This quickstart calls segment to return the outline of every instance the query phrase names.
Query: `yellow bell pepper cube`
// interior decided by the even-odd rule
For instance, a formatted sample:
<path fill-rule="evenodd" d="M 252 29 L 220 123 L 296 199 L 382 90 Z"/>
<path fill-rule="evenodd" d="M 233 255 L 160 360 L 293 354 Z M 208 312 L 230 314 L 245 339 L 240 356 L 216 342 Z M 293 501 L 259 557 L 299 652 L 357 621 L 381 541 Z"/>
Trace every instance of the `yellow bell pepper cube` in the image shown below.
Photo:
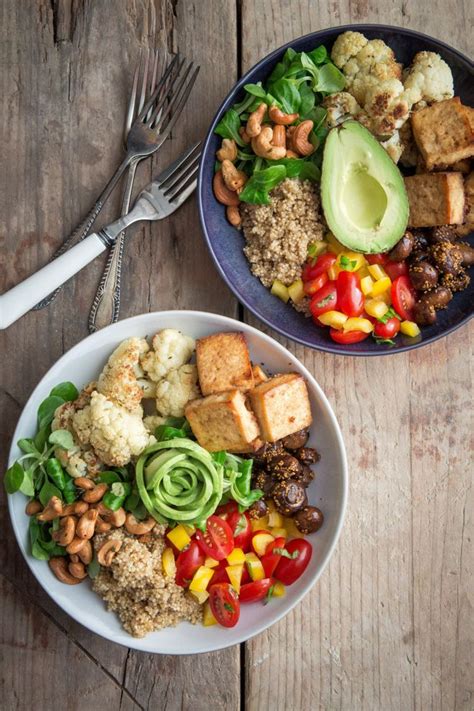
<path fill-rule="evenodd" d="M 255 534 L 252 538 L 252 546 L 258 556 L 262 557 L 265 553 L 268 545 L 274 541 L 274 536 L 267 532 L 261 532 Z"/>
<path fill-rule="evenodd" d="M 240 548 L 234 548 L 231 553 L 227 556 L 227 560 L 230 566 L 232 566 L 245 563 L 246 560 L 244 551 Z"/>
<path fill-rule="evenodd" d="M 374 327 L 371 321 L 367 319 L 357 317 L 353 317 L 348 319 L 345 323 L 343 328 L 344 332 L 361 331 L 365 333 L 371 333 Z"/>
<path fill-rule="evenodd" d="M 211 579 L 214 574 L 214 570 L 204 566 L 200 566 L 195 573 L 191 582 L 189 586 L 189 590 L 195 592 L 202 592 L 206 590 L 209 583 Z"/>
<path fill-rule="evenodd" d="M 370 274 L 368 270 L 368 263 L 365 263 L 367 264 L 363 266 L 357 270 L 357 274 L 358 274 L 361 280 L 366 277 L 369 276 L 370 276 Z"/>
<path fill-rule="evenodd" d="M 415 337 L 420 334 L 420 330 L 417 324 L 411 321 L 405 320 L 400 323 L 400 329 L 401 333 L 410 337 Z"/>
<path fill-rule="evenodd" d="M 286 589 L 284 584 L 278 581 L 277 581 L 273 584 L 272 589 L 272 597 L 284 597 L 286 593 Z"/>
<path fill-rule="evenodd" d="M 268 515 L 268 525 L 271 527 L 282 527 L 283 525 L 283 517 L 279 512 L 276 511 L 272 512 Z"/>
<path fill-rule="evenodd" d="M 338 263 L 334 263 L 327 271 L 328 276 L 329 280 L 333 281 L 337 279 L 338 274 L 340 273 L 341 269 L 337 264 Z"/>
<path fill-rule="evenodd" d="M 374 282 L 370 275 L 369 275 L 361 277 L 360 286 L 363 293 L 366 296 L 370 295 L 372 291 L 372 288 L 374 284 Z"/>
<path fill-rule="evenodd" d="M 319 315 L 318 319 L 324 324 L 333 328 L 340 330 L 343 326 L 348 317 L 341 312 L 335 310 L 331 310 Z"/>
<path fill-rule="evenodd" d="M 261 580 L 265 578 L 265 574 L 263 566 L 260 560 L 255 553 L 250 552 L 246 554 L 246 563 L 249 574 L 252 580 L 255 581 Z"/>
<path fill-rule="evenodd" d="M 174 578 L 176 574 L 176 564 L 173 551 L 170 547 L 166 547 L 163 552 L 162 557 L 162 565 L 164 574 L 168 577 Z"/>
<path fill-rule="evenodd" d="M 383 279 L 387 277 L 387 275 L 385 271 L 381 265 L 377 264 L 373 264 L 371 265 L 369 264 L 367 268 L 372 277 L 377 281 L 381 279 Z"/>
<path fill-rule="evenodd" d="M 226 571 L 230 582 L 232 586 L 239 595 L 240 591 L 240 588 L 244 565 L 240 564 L 238 565 L 231 565 L 226 567 Z"/>
<path fill-rule="evenodd" d="M 190 595 L 201 605 L 205 603 L 209 597 L 209 594 L 206 589 L 206 591 L 198 591 L 200 592 L 190 590 Z"/>
<path fill-rule="evenodd" d="M 196 532 L 196 530 L 195 526 L 187 524 L 182 524 L 183 527 L 188 535 L 191 536 Z"/>
<path fill-rule="evenodd" d="M 332 233 L 328 232 L 325 237 L 325 241 L 327 242 L 328 246 L 328 251 L 329 251 L 335 254 L 339 254 L 347 249 L 336 239 Z"/>
<path fill-rule="evenodd" d="M 180 552 L 190 544 L 191 540 L 183 525 L 179 524 L 168 532 L 167 537 Z"/>
<path fill-rule="evenodd" d="M 209 556 L 208 555 L 205 559 L 204 564 L 207 568 L 214 568 L 218 566 L 219 565 L 219 561 L 218 561 L 213 558 Z"/>
<path fill-rule="evenodd" d="M 206 626 L 211 626 L 217 624 L 217 621 L 214 616 L 212 612 L 210 607 L 209 602 L 206 602 L 203 609 L 203 625 Z"/>
<path fill-rule="evenodd" d="M 328 246 L 327 242 L 323 241 L 318 241 L 316 242 L 311 242 L 308 246 L 308 257 L 312 259 L 317 257 L 323 253 L 327 250 Z"/>
<path fill-rule="evenodd" d="M 342 269 L 341 260 L 347 264 L 346 260 L 350 261 L 350 271 L 357 271 L 368 264 L 363 254 L 357 252 L 349 251 L 344 251 L 339 254 L 336 263 Z"/>
<path fill-rule="evenodd" d="M 299 531 L 295 524 L 293 519 L 289 517 L 284 517 L 284 527 L 288 534 L 288 538 L 303 538 L 304 534 Z"/>
<path fill-rule="evenodd" d="M 282 527 L 275 527 L 270 530 L 271 534 L 276 538 L 278 537 L 282 537 L 286 539 L 288 535 L 286 528 Z"/>
<path fill-rule="evenodd" d="M 365 309 L 366 313 L 375 318 L 381 318 L 388 310 L 388 305 L 381 301 L 375 299 L 371 299 L 365 301 Z"/>
<path fill-rule="evenodd" d="M 272 285 L 271 289 L 271 293 L 279 298 L 284 302 L 287 303 L 290 297 L 287 287 L 279 280 L 275 279 Z"/>
<path fill-rule="evenodd" d="M 373 298 L 378 301 L 382 301 L 384 303 L 388 306 L 390 306 L 392 302 L 391 301 L 391 290 L 389 289 L 378 295 L 374 297 Z"/>
<path fill-rule="evenodd" d="M 302 301 L 305 295 L 304 292 L 304 285 L 302 279 L 298 279 L 291 284 L 288 288 L 289 297 L 291 298 L 293 302 L 297 304 Z"/>
<path fill-rule="evenodd" d="M 389 277 L 387 276 L 375 282 L 372 288 L 371 297 L 375 297 L 389 290 L 392 283 Z"/>
<path fill-rule="evenodd" d="M 251 522 L 251 527 L 253 532 L 260 530 L 264 530 L 268 528 L 268 515 L 265 516 L 258 519 L 252 519 Z"/>

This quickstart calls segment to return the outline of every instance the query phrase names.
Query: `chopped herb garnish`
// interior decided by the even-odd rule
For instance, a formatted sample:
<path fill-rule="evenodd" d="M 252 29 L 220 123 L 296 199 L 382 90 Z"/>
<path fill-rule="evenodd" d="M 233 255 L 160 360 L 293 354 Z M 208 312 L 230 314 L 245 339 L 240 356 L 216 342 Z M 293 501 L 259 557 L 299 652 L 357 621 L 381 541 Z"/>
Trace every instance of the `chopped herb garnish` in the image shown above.
<path fill-rule="evenodd" d="M 293 553 L 289 553 L 285 548 L 274 548 L 272 552 L 283 557 L 291 559 L 295 559 L 299 556 L 300 552 L 299 550 L 295 550 Z"/>
<path fill-rule="evenodd" d="M 316 256 L 317 251 L 317 247 L 316 243 L 313 242 L 308 245 L 307 252 L 308 257 L 312 258 Z"/>
<path fill-rule="evenodd" d="M 353 271 L 357 265 L 357 260 L 351 260 L 346 256 L 341 254 L 339 262 L 339 266 L 344 270 L 349 271 Z"/>
<path fill-rule="evenodd" d="M 383 316 L 378 318 L 378 319 L 381 323 L 386 324 L 388 320 L 392 318 L 396 318 L 401 321 L 401 318 L 395 311 L 391 306 Z"/>
<path fill-rule="evenodd" d="M 318 308 L 324 307 L 325 306 L 332 301 L 333 297 L 333 294 L 330 294 L 324 298 L 316 304 Z"/>
<path fill-rule="evenodd" d="M 236 537 L 247 529 L 247 520 L 246 515 L 242 514 L 239 519 L 235 528 L 234 533 L 233 531 L 234 538 Z"/>
<path fill-rule="evenodd" d="M 276 586 L 272 585 L 269 589 L 267 593 L 263 602 L 264 605 L 268 604 L 268 603 L 273 596 L 274 588 Z"/>
<path fill-rule="evenodd" d="M 386 344 L 395 345 L 395 343 L 392 339 L 386 338 L 381 338 L 374 335 L 374 333 L 372 333 L 373 337 L 377 344 Z"/>
<path fill-rule="evenodd" d="M 234 612 L 234 608 L 233 607 L 230 603 L 226 602 L 224 603 L 224 607 L 227 611 L 232 612 Z"/>

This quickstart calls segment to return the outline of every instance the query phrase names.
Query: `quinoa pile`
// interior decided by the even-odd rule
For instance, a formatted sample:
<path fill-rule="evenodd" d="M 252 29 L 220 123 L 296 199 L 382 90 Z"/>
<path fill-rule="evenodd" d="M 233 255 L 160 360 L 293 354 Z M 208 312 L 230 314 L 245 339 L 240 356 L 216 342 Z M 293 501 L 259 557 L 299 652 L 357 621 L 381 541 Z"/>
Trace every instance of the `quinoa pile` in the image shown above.
<path fill-rule="evenodd" d="M 110 567 L 101 567 L 99 574 L 93 581 L 92 589 L 103 598 L 109 609 L 117 613 L 125 630 L 135 637 L 143 637 L 150 632 L 174 625 L 185 620 L 195 624 L 201 621 L 202 609 L 198 603 L 186 595 L 184 589 L 175 584 L 173 579 L 164 575 L 162 567 L 162 552 L 165 546 L 163 536 L 165 527 L 156 525 L 147 538 L 147 542 L 141 542 L 135 537 L 129 535 L 122 529 L 118 529 L 109 534 L 102 534 L 94 536 L 94 544 L 96 551 L 110 538 L 122 540 L 122 546 L 115 555 Z"/>
<path fill-rule="evenodd" d="M 272 191 L 270 205 L 256 205 L 241 203 L 242 222 L 243 232 L 247 243 L 244 252 L 250 263 L 252 273 L 260 279 L 264 286 L 270 287 L 276 278 L 288 286 L 301 276 L 302 266 L 306 260 L 308 243 L 323 240 L 323 226 L 321 218 L 318 188 L 313 182 L 287 178 Z"/>

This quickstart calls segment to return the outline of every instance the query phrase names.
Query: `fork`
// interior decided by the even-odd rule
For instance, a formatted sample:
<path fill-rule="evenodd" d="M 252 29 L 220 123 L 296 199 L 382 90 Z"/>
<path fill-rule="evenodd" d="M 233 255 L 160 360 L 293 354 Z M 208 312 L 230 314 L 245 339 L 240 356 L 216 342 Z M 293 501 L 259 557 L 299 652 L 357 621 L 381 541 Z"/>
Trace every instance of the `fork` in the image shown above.
<path fill-rule="evenodd" d="M 123 230 L 136 222 L 143 220 L 153 221 L 162 219 L 170 215 L 184 203 L 194 190 L 197 184 L 197 174 L 200 156 L 200 143 L 196 143 L 183 154 L 140 193 L 131 211 L 97 233 L 93 233 L 25 280 L 0 296 L 0 329 L 6 328 L 32 308 L 39 298 L 46 296 L 51 290 L 57 288 L 83 268 L 107 248 L 112 247 Z"/>
<path fill-rule="evenodd" d="M 77 241 L 84 240 L 91 226 L 122 175 L 131 164 L 152 154 L 162 145 L 169 135 L 185 104 L 199 72 L 200 67 L 176 54 L 169 63 L 151 95 L 144 104 L 133 122 L 127 135 L 125 156 L 82 225 L 80 231 L 75 231 L 62 245 L 53 256 L 53 260 L 62 255 Z M 37 309 L 49 305 L 61 288 L 57 288 L 34 307 Z"/>

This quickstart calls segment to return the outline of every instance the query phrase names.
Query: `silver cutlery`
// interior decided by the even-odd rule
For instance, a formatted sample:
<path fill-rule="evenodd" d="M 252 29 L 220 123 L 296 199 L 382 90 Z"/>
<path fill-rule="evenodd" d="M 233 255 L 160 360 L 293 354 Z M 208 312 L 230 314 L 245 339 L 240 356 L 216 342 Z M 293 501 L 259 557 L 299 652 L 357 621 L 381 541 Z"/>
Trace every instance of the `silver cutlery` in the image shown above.
<path fill-rule="evenodd" d="M 48 264 L 30 277 L 0 296 L 0 329 L 6 328 L 32 308 L 36 303 L 73 276 L 106 249 L 112 247 L 122 232 L 136 222 L 144 220 L 154 221 L 162 219 L 170 215 L 183 204 L 196 188 L 200 154 L 198 142 L 183 154 L 140 193 L 131 211 L 97 233 L 93 233 Z"/>

